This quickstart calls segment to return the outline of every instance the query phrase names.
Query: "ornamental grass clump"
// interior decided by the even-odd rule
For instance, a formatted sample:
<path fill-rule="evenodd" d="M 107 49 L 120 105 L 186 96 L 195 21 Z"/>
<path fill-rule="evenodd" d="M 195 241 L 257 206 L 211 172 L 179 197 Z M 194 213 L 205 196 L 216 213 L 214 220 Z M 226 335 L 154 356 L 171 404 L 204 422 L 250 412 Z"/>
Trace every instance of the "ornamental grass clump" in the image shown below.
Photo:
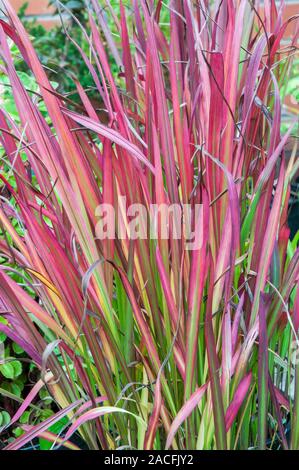
<path fill-rule="evenodd" d="M 8 425 L 15 426 L 27 409 L 33 411 L 39 391 L 45 386 L 54 401 L 53 414 L 43 422 L 24 425 L 22 434 L 5 447 L 18 450 L 37 436 L 50 441 L 54 449 L 63 444 L 73 449 L 72 436 L 77 432 L 89 449 L 198 449 L 299 448 L 299 368 L 296 358 L 299 322 L 299 252 L 296 239 L 290 242 L 287 218 L 290 185 L 298 167 L 296 147 L 288 161 L 284 153 L 296 122 L 281 136 L 281 113 L 280 88 L 286 78 L 298 44 L 298 17 L 283 22 L 283 5 L 277 6 L 273 0 L 264 0 L 265 20 L 260 8 L 250 1 L 193 2 L 188 0 L 156 1 L 133 0 L 117 14 L 108 2 L 104 11 L 96 0 L 89 3 L 89 29 L 82 29 L 90 52 L 87 56 L 80 44 L 75 44 L 93 80 L 98 99 L 96 105 L 80 82 L 80 76 L 73 77 L 79 100 L 61 95 L 48 79 L 47 74 L 9 1 L 4 1 L 5 18 L 0 21 L 1 72 L 8 76 L 18 116 L 0 109 L 1 177 L 0 238 L 1 264 L 0 275 L 1 331 L 23 348 L 41 375 Z M 34 93 L 25 87 L 15 67 L 14 46 L 38 88 Z M 296 24 L 291 42 L 283 42 L 286 27 L 292 22 Z M 63 422 L 58 433 L 51 432 L 51 425 Z M 153 206 L 159 209 L 153 218 Z"/>

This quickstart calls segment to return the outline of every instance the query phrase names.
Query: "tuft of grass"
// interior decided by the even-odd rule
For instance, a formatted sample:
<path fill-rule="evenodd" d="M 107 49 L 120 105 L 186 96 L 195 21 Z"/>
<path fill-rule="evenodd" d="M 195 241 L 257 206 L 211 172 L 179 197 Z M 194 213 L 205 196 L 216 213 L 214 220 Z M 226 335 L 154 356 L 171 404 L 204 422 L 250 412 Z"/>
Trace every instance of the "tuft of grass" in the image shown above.
<path fill-rule="evenodd" d="M 299 28 L 287 48 L 282 41 L 287 22 L 282 22 L 283 8 L 278 8 L 273 0 L 264 1 L 271 17 L 264 23 L 250 1 L 221 1 L 218 7 L 186 0 L 148 2 L 133 0 L 128 8 L 120 4 L 120 16 L 116 15 L 108 0 L 105 16 L 96 0 L 92 0 L 89 15 L 90 34 L 82 26 L 82 32 L 89 46 L 88 55 L 69 37 L 82 56 L 99 95 L 100 108 L 94 107 L 78 76 L 75 80 L 79 104 L 54 90 L 23 26 L 8 1 L 4 1 L 6 18 L 0 22 L 2 72 L 6 75 L 14 95 L 14 115 L 0 108 L 1 170 L 2 197 L 0 206 L 1 248 L 0 290 L 1 310 L 5 320 L 0 330 L 22 347 L 38 368 L 41 376 L 9 424 L 14 426 L 45 386 L 59 410 L 37 425 L 23 425 L 24 433 L 5 447 L 16 450 L 38 436 L 51 442 L 54 448 L 62 444 L 75 448 L 69 440 L 78 431 L 89 449 L 115 449 L 126 446 L 136 449 L 237 449 L 299 446 L 298 365 L 292 363 L 298 340 L 298 301 L 299 249 L 289 238 L 287 215 L 291 181 L 296 167 L 295 156 L 286 162 L 284 150 L 294 126 L 281 136 L 281 108 L 279 83 L 289 69 L 299 32 Z M 170 220 L 170 238 L 162 234 L 163 215 L 158 220 L 157 237 L 122 237 L 117 223 L 115 238 L 97 239 L 98 209 L 103 204 L 113 208 L 125 228 L 137 214 L 129 214 L 121 207 L 120 198 L 126 198 L 127 207 L 138 204 L 150 219 L 152 203 L 167 207 L 189 205 L 193 230 L 201 235 L 201 244 L 195 250 L 186 250 L 186 237 L 177 238 Z M 36 85 L 34 93 L 27 89 L 16 71 L 10 43 L 16 47 Z M 285 438 L 286 421 L 290 419 L 291 439 Z M 52 430 L 66 418 L 66 425 L 55 434 Z M 197 224 L 196 205 L 201 204 L 202 217 Z M 112 58 L 119 70 L 117 78 L 112 72 Z M 107 26 L 107 17 L 115 24 L 113 33 Z"/>

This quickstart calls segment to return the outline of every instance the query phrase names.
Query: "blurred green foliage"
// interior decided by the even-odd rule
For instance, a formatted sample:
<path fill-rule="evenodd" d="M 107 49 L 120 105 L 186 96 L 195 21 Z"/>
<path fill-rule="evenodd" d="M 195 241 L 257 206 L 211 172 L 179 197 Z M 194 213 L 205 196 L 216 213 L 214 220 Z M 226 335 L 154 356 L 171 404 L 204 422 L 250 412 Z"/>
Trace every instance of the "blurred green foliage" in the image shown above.
<path fill-rule="evenodd" d="M 34 19 L 27 20 L 26 15 L 28 4 L 26 2 L 18 13 L 23 22 L 30 36 L 39 57 L 42 63 L 47 69 L 50 80 L 58 83 L 58 91 L 63 94 L 73 94 L 76 90 L 73 77 L 77 78 L 80 77 L 80 82 L 85 89 L 93 89 L 94 84 L 85 63 L 76 46 L 67 36 L 66 30 L 76 43 L 80 45 L 84 52 L 89 56 L 89 47 L 84 37 L 84 34 L 81 28 L 71 15 L 69 20 L 62 19 L 62 23 L 48 30 Z M 63 1 L 61 2 L 76 18 L 81 24 L 83 28 L 87 27 L 88 16 L 83 1 Z M 27 72 L 27 66 L 21 60 L 17 66 L 20 71 Z M 63 8 L 61 7 L 57 14 L 63 13 Z M 49 3 L 57 3 L 53 0 Z"/>

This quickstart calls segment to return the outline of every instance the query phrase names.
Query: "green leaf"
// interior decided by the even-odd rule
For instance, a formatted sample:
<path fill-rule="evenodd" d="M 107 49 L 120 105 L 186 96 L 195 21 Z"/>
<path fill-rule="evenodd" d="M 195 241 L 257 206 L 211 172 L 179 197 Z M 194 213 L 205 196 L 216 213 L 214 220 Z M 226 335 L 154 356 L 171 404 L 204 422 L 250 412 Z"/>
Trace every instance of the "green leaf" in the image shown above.
<path fill-rule="evenodd" d="M 31 412 L 32 411 L 25 411 L 21 416 L 19 421 L 20 421 L 21 424 L 27 424 L 29 421 L 30 416 Z"/>
<path fill-rule="evenodd" d="M 19 355 L 24 353 L 24 351 L 17 343 L 13 343 L 12 346 L 12 348 L 15 354 Z"/>
<path fill-rule="evenodd" d="M 64 417 L 56 423 L 53 424 L 49 429 L 49 431 L 55 434 L 59 434 L 62 429 L 67 425 L 69 421 L 67 417 Z M 40 444 L 40 449 L 43 450 L 48 450 L 51 448 L 52 444 L 52 443 L 44 439 L 40 438 L 39 440 Z"/>
<path fill-rule="evenodd" d="M 14 360 L 0 365 L 0 371 L 5 378 L 10 379 L 14 379 L 21 375 L 22 371 L 22 365 L 20 361 Z"/>
<path fill-rule="evenodd" d="M 41 410 L 41 420 L 43 421 L 47 419 L 54 414 L 53 410 L 46 408 L 48 409 L 45 409 Z"/>
<path fill-rule="evenodd" d="M 11 362 L 11 363 L 13 367 L 14 371 L 14 378 L 15 378 L 21 375 L 23 369 L 22 367 L 22 363 L 20 361 L 16 360 L 14 361 Z"/>
<path fill-rule="evenodd" d="M 51 404 L 52 400 L 52 398 L 51 398 L 47 389 L 41 389 L 39 393 L 40 398 L 41 398 L 46 405 L 47 405 Z"/>
<path fill-rule="evenodd" d="M 25 377 L 21 376 L 20 376 L 14 381 L 15 385 L 16 383 L 22 392 L 23 390 L 25 385 L 26 379 L 26 375 Z"/>
<path fill-rule="evenodd" d="M 12 431 L 16 438 L 20 436 L 26 432 L 20 427 L 15 428 L 13 431 Z"/>
<path fill-rule="evenodd" d="M 8 379 L 13 379 L 14 377 L 14 368 L 12 364 L 13 363 L 5 363 L 0 365 L 0 371 L 3 376 Z"/>
<path fill-rule="evenodd" d="M 8 425 L 10 421 L 10 417 L 9 413 L 5 411 L 1 411 L 0 414 L 0 427 L 6 426 Z"/>
<path fill-rule="evenodd" d="M 4 342 L 5 341 L 7 337 L 5 333 L 1 332 L 0 333 L 0 344 Z"/>
<path fill-rule="evenodd" d="M 21 398 L 22 386 L 17 383 L 17 381 L 9 382 L 10 381 L 5 381 L 1 384 L 1 388 L 12 394 L 16 397 L 17 397 Z"/>
<path fill-rule="evenodd" d="M 21 397 L 21 389 L 18 384 L 17 384 L 14 382 L 13 381 L 10 385 L 11 389 L 11 392 L 15 394 L 16 396 Z"/>

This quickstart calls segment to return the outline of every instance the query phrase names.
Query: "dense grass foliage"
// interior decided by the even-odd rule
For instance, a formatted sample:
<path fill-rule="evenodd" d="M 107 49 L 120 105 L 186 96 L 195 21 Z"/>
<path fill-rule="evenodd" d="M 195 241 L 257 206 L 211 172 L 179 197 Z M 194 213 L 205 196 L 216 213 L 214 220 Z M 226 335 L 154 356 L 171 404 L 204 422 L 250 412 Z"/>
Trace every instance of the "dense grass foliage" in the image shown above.
<path fill-rule="evenodd" d="M 223 0 L 211 7 L 208 1 L 173 0 L 169 2 L 134 0 L 125 8 L 121 3 L 118 17 L 108 3 L 104 11 L 97 0 L 92 0 L 89 13 L 90 35 L 82 30 L 89 47 L 88 55 L 73 41 L 84 60 L 98 93 L 98 106 L 94 106 L 78 77 L 74 77 L 79 99 L 74 102 L 54 90 L 23 26 L 8 1 L 4 1 L 7 17 L 0 22 L 2 72 L 7 75 L 13 93 L 17 116 L 0 109 L 1 168 L 0 243 L 1 256 L 0 283 L 1 315 L 0 330 L 18 344 L 40 370 L 40 377 L 10 422 L 10 427 L 19 423 L 26 409 L 35 411 L 38 392 L 45 387 L 55 402 L 55 413 L 40 423 L 23 425 L 24 433 L 5 448 L 19 449 L 37 436 L 75 449 L 70 440 L 77 431 L 90 449 L 136 448 L 141 449 L 198 449 L 299 448 L 299 368 L 297 360 L 299 317 L 299 252 L 296 239 L 290 242 L 287 219 L 290 185 L 298 167 L 294 152 L 287 162 L 284 151 L 296 122 L 281 136 L 280 88 L 286 79 L 296 48 L 299 30 L 288 45 L 282 42 L 287 23 L 282 22 L 283 6 L 277 7 L 274 1 L 265 0 L 266 21 L 250 1 Z M 126 197 L 127 205 L 141 204 L 150 216 L 151 204 L 190 206 L 194 232 L 203 234 L 200 247 L 187 251 L 185 238 L 177 238 L 170 222 L 170 239 L 164 238 L 158 218 L 158 239 L 121 237 L 103 240 L 96 239 L 99 205 L 109 204 L 116 209 L 117 219 L 126 228 L 133 217 L 120 207 L 119 196 Z M 37 87 L 32 94 L 16 71 L 11 49 L 16 47 Z M 202 209 L 201 225 L 197 225 L 194 211 L 199 203 Z M 107 28 L 107 14 L 115 27 Z"/>

